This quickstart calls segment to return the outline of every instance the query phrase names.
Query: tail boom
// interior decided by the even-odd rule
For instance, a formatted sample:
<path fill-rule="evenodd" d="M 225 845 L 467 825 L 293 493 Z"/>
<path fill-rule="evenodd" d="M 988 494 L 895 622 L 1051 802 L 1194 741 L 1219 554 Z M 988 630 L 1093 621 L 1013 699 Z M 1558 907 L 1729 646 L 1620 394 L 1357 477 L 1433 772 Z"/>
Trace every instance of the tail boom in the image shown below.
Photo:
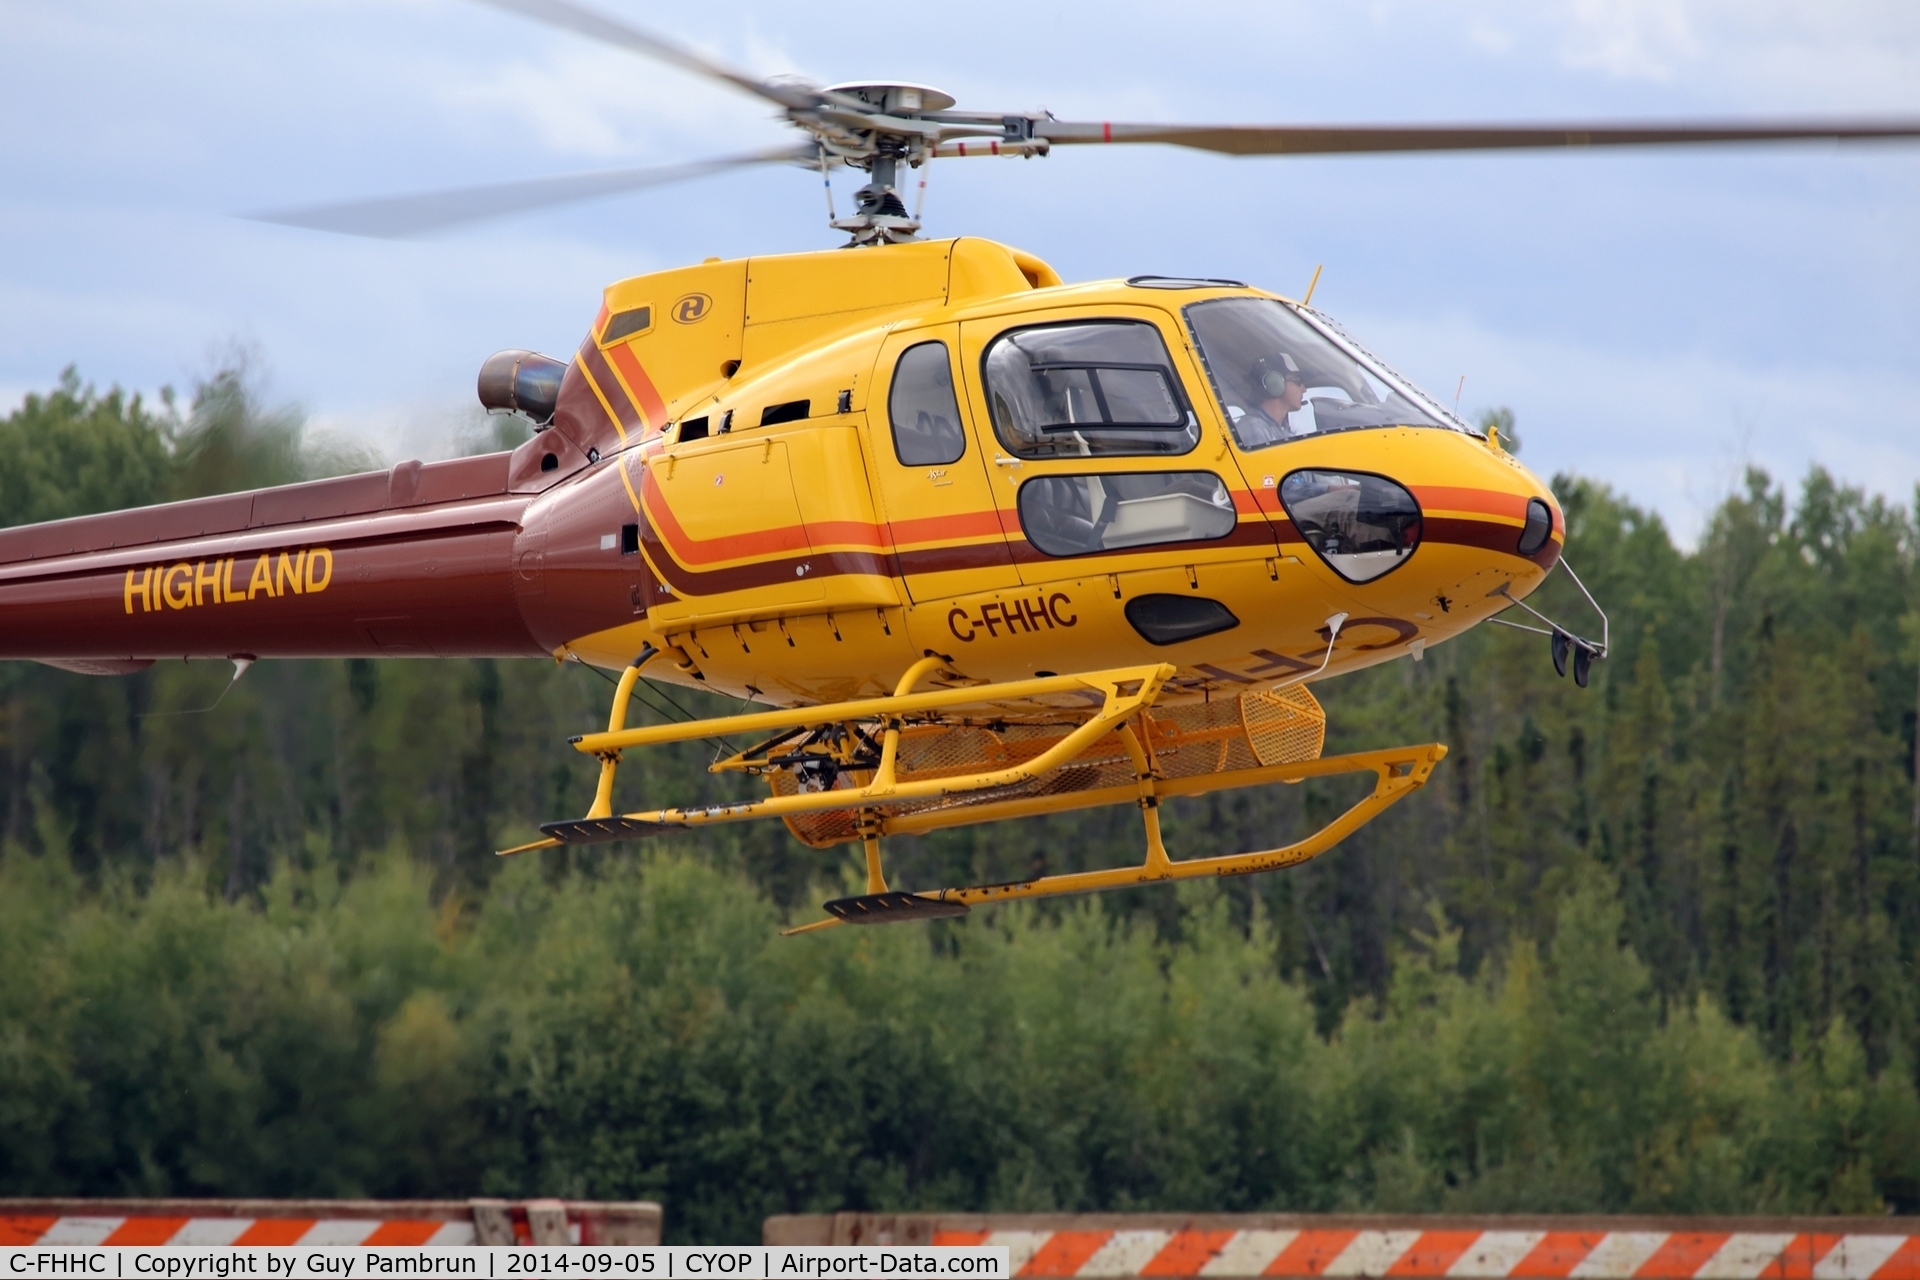
<path fill-rule="evenodd" d="M 433 464 L 406 463 L 387 471 L 0 531 L 0 659 L 31 659 L 95 674 L 130 671 L 160 658 L 450 656 L 546 656 L 575 636 L 633 616 L 630 593 L 618 566 L 597 553 L 577 566 L 578 553 L 606 545 L 596 526 L 610 518 L 602 490 L 619 490 L 618 477 L 605 468 L 540 492 L 514 491 L 515 454 Z M 596 532 L 569 528 L 582 518 L 595 522 Z"/>

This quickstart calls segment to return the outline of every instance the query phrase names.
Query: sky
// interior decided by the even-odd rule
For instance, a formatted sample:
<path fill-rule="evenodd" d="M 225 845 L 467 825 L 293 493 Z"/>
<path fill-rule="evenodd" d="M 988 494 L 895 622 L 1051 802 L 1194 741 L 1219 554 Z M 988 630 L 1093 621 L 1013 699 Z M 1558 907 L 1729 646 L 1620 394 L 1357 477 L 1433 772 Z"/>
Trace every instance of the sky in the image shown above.
<path fill-rule="evenodd" d="M 0 412 L 72 366 L 97 386 L 186 388 L 244 350 L 273 401 L 299 404 L 320 430 L 370 446 L 388 461 L 445 455 L 475 422 L 474 378 L 484 357 L 505 346 L 570 353 L 611 281 L 692 261 L 833 247 L 816 173 L 771 166 L 397 242 L 354 239 L 247 220 L 247 212 L 589 170 L 672 163 L 784 144 L 790 133 L 759 99 L 467 0 L 0 0 Z M 1814 465 L 1906 504 L 1920 473 L 1920 143 L 1456 156 L 1238 159 L 1162 147 L 1061 148 L 1044 160 L 947 160 L 930 168 L 928 235 L 987 235 L 1040 255 L 1070 281 L 1145 273 L 1229 276 L 1296 296 L 1321 265 L 1315 302 L 1406 375 L 1467 413 L 1511 407 L 1529 466 L 1593 477 L 1660 513 L 1684 544 L 1751 464 L 1793 485 Z M 1062 119 L 1266 123 L 1413 123 L 1920 116 L 1920 7 L 1909 0 L 1284 0 L 826 7 L 715 0 L 697 6 L 581 0 L 756 74 L 932 83 L 980 111 L 1050 109 Z M 835 184 L 843 213 L 859 178 L 844 169 Z"/>

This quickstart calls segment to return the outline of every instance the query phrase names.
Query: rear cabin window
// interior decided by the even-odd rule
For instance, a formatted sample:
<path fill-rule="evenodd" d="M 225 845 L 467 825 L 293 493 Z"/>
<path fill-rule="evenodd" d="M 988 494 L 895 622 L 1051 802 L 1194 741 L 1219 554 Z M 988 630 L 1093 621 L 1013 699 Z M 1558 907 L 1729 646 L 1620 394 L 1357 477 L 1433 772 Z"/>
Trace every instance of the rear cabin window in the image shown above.
<path fill-rule="evenodd" d="M 936 341 L 917 344 L 902 354 L 896 365 L 887 406 L 897 458 L 905 466 L 948 465 L 963 457 L 965 443 L 947 349 Z"/>
<path fill-rule="evenodd" d="M 1219 539 L 1232 533 L 1238 519 L 1226 486 L 1213 472 L 1171 471 L 1133 474 L 1108 472 L 1088 475 L 1048 475 L 1030 479 L 1019 489 L 1018 508 L 1022 527 L 1029 541 L 1049 556 L 1077 556 L 1156 544 Z"/>
<path fill-rule="evenodd" d="M 1040 326 L 1009 331 L 992 341 L 982 362 L 993 427 L 1002 445 L 1018 457 L 1034 458 L 1185 454 L 1199 442 L 1198 424 L 1183 395 L 1162 337 L 1153 325 L 1140 321 L 1105 320 Z"/>

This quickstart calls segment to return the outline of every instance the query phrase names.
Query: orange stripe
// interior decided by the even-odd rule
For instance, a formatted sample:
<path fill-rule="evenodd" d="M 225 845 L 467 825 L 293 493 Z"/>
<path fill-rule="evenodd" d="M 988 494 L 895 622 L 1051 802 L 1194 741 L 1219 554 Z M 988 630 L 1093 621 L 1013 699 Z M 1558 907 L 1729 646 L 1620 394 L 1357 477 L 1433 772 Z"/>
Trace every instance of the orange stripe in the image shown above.
<path fill-rule="evenodd" d="M 1885 1263 L 1873 1273 L 1871 1280 L 1915 1280 L 1920 1277 L 1920 1237 L 1910 1235 Z"/>
<path fill-rule="evenodd" d="M 1150 1261 L 1141 1270 L 1141 1275 L 1172 1276 L 1194 1276 L 1225 1247 L 1237 1233 L 1233 1231 L 1210 1231 L 1182 1230 Z"/>
<path fill-rule="evenodd" d="M 1549 1232 L 1533 1250 L 1515 1266 L 1509 1274 L 1511 1280 L 1562 1280 L 1599 1245 L 1607 1232 L 1564 1232 Z"/>
<path fill-rule="evenodd" d="M 644 415 L 648 427 L 655 433 L 663 429 L 667 416 L 666 407 L 657 389 L 627 344 L 620 344 L 607 349 L 605 353 L 617 374 L 629 390 L 635 403 Z"/>
<path fill-rule="evenodd" d="M 894 546 L 941 541 L 1005 536 L 997 514 L 993 511 L 975 511 L 953 515 L 890 521 Z"/>
<path fill-rule="evenodd" d="M 384 1221 L 361 1243 L 365 1246 L 410 1246 L 423 1244 L 437 1232 L 442 1224 L 436 1221 L 414 1220 Z"/>
<path fill-rule="evenodd" d="M 190 1219 L 183 1217 L 135 1217 L 128 1219 L 101 1241 L 101 1245 L 161 1245 L 172 1239 Z"/>
<path fill-rule="evenodd" d="M 1635 1273 L 1636 1280 L 1690 1280 L 1703 1264 L 1727 1242 L 1731 1233 L 1674 1233 L 1659 1247 Z"/>
<path fill-rule="evenodd" d="M 659 490 L 658 484 L 650 469 L 642 474 L 642 495 L 647 516 L 677 559 L 689 566 L 799 552 L 804 554 L 810 549 L 803 526 L 790 526 L 769 530 L 760 530 L 708 540 L 695 539 L 680 525 Z"/>
<path fill-rule="evenodd" d="M 834 545 L 845 545 L 871 550 L 886 550 L 891 544 L 881 526 L 861 521 L 821 521 L 807 523 L 805 527 L 810 541 L 816 548 Z"/>
<path fill-rule="evenodd" d="M 1083 1232 L 1056 1231 L 1017 1274 L 1024 1276 L 1073 1276 L 1090 1257 L 1112 1237 L 1112 1231 Z"/>
<path fill-rule="evenodd" d="M 990 1233 L 986 1231 L 966 1231 L 941 1229 L 935 1228 L 931 1242 L 934 1247 L 970 1247 L 984 1244 Z"/>
<path fill-rule="evenodd" d="M 1318 1277 L 1343 1252 L 1357 1235 L 1357 1231 L 1312 1229 L 1302 1231 L 1268 1266 L 1263 1274 L 1269 1276 L 1302 1277 Z"/>
<path fill-rule="evenodd" d="M 54 1216 L 44 1216 L 12 1215 L 0 1217 L 0 1246 L 25 1246 L 34 1244 L 59 1220 Z"/>
<path fill-rule="evenodd" d="M 232 1242 L 237 1246 L 272 1246 L 297 1244 L 315 1225 L 315 1220 L 301 1219 L 264 1219 L 256 1221 Z"/>
<path fill-rule="evenodd" d="M 1478 488 L 1447 486 L 1410 486 L 1423 511 L 1429 508 L 1497 516 L 1524 522 L 1528 499 L 1526 495 Z"/>
<path fill-rule="evenodd" d="M 1416 1277 L 1442 1276 L 1480 1237 L 1483 1232 L 1475 1231 L 1427 1231 L 1422 1233 L 1415 1242 L 1384 1274 L 1391 1277 L 1403 1276 Z"/>

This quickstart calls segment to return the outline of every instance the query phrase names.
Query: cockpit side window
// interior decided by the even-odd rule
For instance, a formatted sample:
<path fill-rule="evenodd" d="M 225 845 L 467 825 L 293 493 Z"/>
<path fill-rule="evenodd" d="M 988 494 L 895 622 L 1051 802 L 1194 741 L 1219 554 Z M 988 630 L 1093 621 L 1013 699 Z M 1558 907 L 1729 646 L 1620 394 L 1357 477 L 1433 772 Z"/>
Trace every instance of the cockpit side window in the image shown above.
<path fill-rule="evenodd" d="M 1185 454 L 1199 442 L 1198 424 L 1186 401 L 1160 332 L 1148 322 L 1102 319 L 1015 329 L 994 338 L 983 358 L 984 380 L 994 429 L 1001 444 L 1018 457 L 1033 458 Z"/>
<path fill-rule="evenodd" d="M 905 466 L 946 465 L 957 461 L 964 455 L 965 443 L 947 349 L 942 342 L 932 341 L 915 345 L 903 353 L 896 364 L 888 400 L 888 412 L 897 458 Z"/>

